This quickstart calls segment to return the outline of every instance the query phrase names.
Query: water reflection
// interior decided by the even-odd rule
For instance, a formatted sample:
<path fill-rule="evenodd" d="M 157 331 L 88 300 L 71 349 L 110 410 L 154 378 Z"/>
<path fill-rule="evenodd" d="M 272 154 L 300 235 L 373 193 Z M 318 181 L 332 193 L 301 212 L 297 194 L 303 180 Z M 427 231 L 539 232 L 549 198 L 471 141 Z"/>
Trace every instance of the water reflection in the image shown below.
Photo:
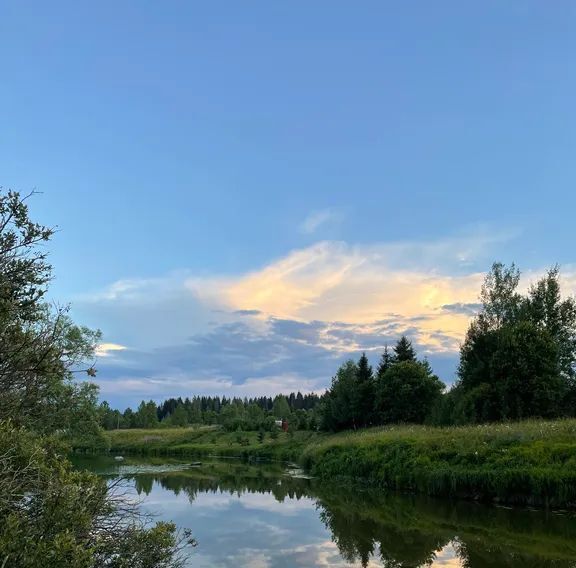
<path fill-rule="evenodd" d="M 144 506 L 181 525 L 191 527 L 201 546 L 191 560 L 191 566 L 248 566 L 254 568 L 300 566 L 351 566 L 401 568 L 415 568 L 425 566 L 445 566 L 473 568 L 494 567 L 576 567 L 576 521 L 573 515 L 502 508 L 348 489 L 336 485 L 288 476 L 282 465 L 267 466 L 233 462 L 214 462 L 195 468 L 163 462 L 147 463 L 146 472 L 133 460 L 125 465 L 90 462 L 90 467 L 106 474 L 128 478 L 138 494 L 144 497 Z"/>

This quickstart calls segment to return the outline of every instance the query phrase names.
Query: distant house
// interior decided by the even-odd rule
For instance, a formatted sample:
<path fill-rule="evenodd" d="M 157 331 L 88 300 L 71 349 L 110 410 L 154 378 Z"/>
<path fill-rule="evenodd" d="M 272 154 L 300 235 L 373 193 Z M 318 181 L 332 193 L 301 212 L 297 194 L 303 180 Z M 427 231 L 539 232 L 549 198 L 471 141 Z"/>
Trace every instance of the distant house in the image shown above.
<path fill-rule="evenodd" d="M 280 428 L 285 432 L 289 431 L 288 430 L 288 422 L 286 419 L 282 419 L 280 420 L 275 420 L 275 425 Z"/>

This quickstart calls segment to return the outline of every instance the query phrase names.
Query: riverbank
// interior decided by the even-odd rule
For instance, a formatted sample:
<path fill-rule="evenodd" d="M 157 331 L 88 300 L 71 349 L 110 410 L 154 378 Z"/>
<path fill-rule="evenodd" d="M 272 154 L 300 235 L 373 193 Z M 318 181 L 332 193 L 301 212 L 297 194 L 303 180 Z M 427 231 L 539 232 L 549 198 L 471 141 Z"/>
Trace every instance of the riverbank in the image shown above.
<path fill-rule="evenodd" d="M 300 462 L 315 476 L 326 479 L 342 478 L 361 480 L 374 486 L 435 496 L 446 496 L 511 504 L 541 506 L 559 508 L 576 507 L 576 420 L 530 421 L 517 423 L 462 427 L 436 428 L 409 426 L 340 434 L 312 442 L 304 451 Z"/>
<path fill-rule="evenodd" d="M 277 432 L 274 438 L 268 431 L 264 436 L 263 441 L 259 439 L 258 432 L 227 432 L 217 426 L 200 426 L 184 428 L 137 429 L 107 431 L 110 445 L 110 452 L 117 454 L 127 454 L 157 456 L 208 456 L 267 459 L 272 460 L 297 461 L 306 447 L 321 434 L 309 431 L 298 431 L 291 433 Z M 91 450 L 79 444 L 75 449 L 81 452 Z"/>
<path fill-rule="evenodd" d="M 111 452 L 147 455 L 198 456 L 216 455 L 297 461 L 317 477 L 323 479 L 362 482 L 375 487 L 426 494 L 522 505 L 545 506 L 557 508 L 576 507 L 576 420 L 530 421 L 508 424 L 442 428 L 418 426 L 399 426 L 333 434 L 310 432 L 279 433 L 274 440 L 268 433 L 261 443 L 256 432 L 228 433 L 214 427 L 148 430 L 122 430 L 109 432 Z"/>

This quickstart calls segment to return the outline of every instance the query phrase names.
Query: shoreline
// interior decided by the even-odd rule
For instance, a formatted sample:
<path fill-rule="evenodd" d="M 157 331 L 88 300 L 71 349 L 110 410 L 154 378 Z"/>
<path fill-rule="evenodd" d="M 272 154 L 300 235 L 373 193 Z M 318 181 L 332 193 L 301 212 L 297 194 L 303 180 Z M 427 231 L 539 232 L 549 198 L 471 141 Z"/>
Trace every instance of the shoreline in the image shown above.
<path fill-rule="evenodd" d="M 349 485 L 360 484 L 371 488 L 508 505 L 560 509 L 576 509 L 576 419 L 551 421 L 528 420 L 524 422 L 443 428 L 405 425 L 331 434 L 303 431 L 285 434 L 259 442 L 256 432 L 226 432 L 216 427 L 180 428 L 149 430 L 120 430 L 108 432 L 111 453 L 131 455 L 236 458 L 255 460 L 270 460 L 296 463 L 308 473 L 321 480 L 338 481 Z M 74 445 L 73 450 L 79 453 L 92 453 L 90 448 Z"/>

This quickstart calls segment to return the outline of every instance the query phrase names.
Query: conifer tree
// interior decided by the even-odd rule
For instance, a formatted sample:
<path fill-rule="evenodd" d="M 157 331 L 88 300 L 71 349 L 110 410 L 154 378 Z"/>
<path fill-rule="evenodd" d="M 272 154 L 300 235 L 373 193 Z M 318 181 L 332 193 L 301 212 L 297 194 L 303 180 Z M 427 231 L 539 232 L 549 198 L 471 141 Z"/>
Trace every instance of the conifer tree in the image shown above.
<path fill-rule="evenodd" d="M 397 343 L 394 349 L 394 362 L 406 362 L 404 361 L 416 362 L 417 360 L 416 353 L 410 341 L 404 334 Z"/>
<path fill-rule="evenodd" d="M 386 345 L 383 353 L 380 360 L 377 370 L 377 376 L 378 378 L 382 377 L 387 370 L 391 367 L 394 361 L 394 356 L 390 352 L 387 345 Z"/>
<path fill-rule="evenodd" d="M 352 397 L 354 423 L 354 427 L 361 427 L 369 425 L 372 420 L 372 413 L 375 388 L 373 371 L 371 366 L 365 353 L 363 353 L 359 360 L 357 368 L 355 390 Z"/>

